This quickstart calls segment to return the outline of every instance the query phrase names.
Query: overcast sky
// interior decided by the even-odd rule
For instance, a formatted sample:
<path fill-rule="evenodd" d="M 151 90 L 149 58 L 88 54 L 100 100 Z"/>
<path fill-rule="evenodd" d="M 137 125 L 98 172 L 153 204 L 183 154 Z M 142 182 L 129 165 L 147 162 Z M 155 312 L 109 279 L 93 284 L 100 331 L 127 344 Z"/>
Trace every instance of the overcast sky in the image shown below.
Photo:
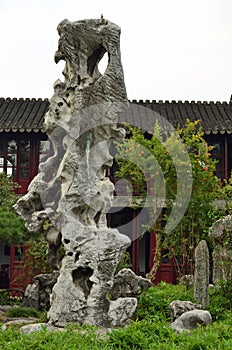
<path fill-rule="evenodd" d="M 89 18 L 100 18 L 101 13 L 109 20 L 121 26 L 121 53 L 127 91 L 129 99 L 229 101 L 232 89 L 232 0 L 226 0 L 114 0 L 6 0 L 0 0 L 0 29 L 1 37 L 0 74 L 1 78 L 0 91 L 0 97 L 49 98 L 53 95 L 53 84 L 56 79 L 62 77 L 62 63 L 56 65 L 53 59 L 57 47 L 58 37 L 56 29 L 59 22 L 66 18 L 71 21 Z"/>

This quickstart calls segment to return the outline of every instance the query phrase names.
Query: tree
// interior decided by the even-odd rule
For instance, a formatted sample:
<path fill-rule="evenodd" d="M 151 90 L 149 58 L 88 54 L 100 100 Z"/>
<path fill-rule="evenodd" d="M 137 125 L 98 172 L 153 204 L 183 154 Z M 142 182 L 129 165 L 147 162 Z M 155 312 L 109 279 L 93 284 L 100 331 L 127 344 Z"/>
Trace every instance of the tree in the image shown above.
<path fill-rule="evenodd" d="M 159 124 L 155 125 L 154 132 L 151 137 L 146 137 L 140 129 L 128 126 L 130 133 L 130 138 L 123 143 L 116 143 L 117 151 L 116 160 L 119 167 L 116 176 L 129 179 L 137 196 L 133 198 L 133 207 L 143 206 L 150 192 L 152 204 L 150 208 L 151 223 L 149 228 L 151 233 L 156 232 L 156 248 L 154 256 L 154 264 L 149 276 L 153 281 L 161 260 L 162 251 L 168 251 L 172 256 L 181 257 L 183 262 L 187 261 L 193 263 L 194 250 L 198 242 L 202 239 L 207 239 L 208 230 L 219 214 L 215 209 L 213 205 L 221 186 L 220 180 L 214 175 L 216 162 L 209 156 L 213 146 L 208 146 L 204 138 L 204 134 L 199 121 L 191 122 L 187 119 L 185 127 L 170 131 L 163 130 Z M 162 209 L 158 202 L 165 202 Z"/>
<path fill-rule="evenodd" d="M 1 241 L 7 244 L 21 244 L 25 240 L 25 236 L 27 232 L 23 221 L 14 211 L 12 207 L 17 200 L 17 196 L 14 191 L 19 185 L 13 181 L 11 177 L 8 177 L 3 171 L 0 175 L 0 241 Z"/>

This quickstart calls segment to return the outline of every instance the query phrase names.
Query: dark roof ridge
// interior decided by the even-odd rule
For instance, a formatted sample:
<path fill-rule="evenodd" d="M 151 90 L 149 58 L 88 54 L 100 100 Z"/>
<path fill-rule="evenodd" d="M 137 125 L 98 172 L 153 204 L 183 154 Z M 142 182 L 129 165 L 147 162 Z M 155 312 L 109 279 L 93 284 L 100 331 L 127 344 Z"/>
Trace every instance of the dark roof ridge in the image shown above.
<path fill-rule="evenodd" d="M 131 103 L 142 103 L 159 104 L 167 104 L 165 103 L 169 104 L 176 103 L 181 104 L 179 103 L 186 104 L 190 103 L 193 104 L 228 104 L 231 102 L 223 101 L 211 101 L 213 100 L 208 101 L 204 100 L 205 101 L 195 100 L 170 100 L 172 101 L 166 100 L 151 100 L 145 99 L 147 100 L 138 99 L 140 100 L 135 99 L 129 100 L 131 99 L 127 100 Z"/>
<path fill-rule="evenodd" d="M 187 118 L 192 121 L 201 120 L 203 129 L 206 134 L 222 134 L 226 132 L 232 135 L 232 103 L 215 101 L 176 101 L 138 100 L 133 100 L 128 102 L 153 110 L 155 116 L 160 115 L 175 127 L 185 124 Z M 21 98 L 0 98 L 0 133 L 4 131 L 9 132 L 37 131 L 45 132 L 43 127 L 44 117 L 49 107 L 49 99 Z M 147 116 L 148 111 L 144 110 L 143 115 L 140 122 L 147 124 Z M 135 112 L 133 118 L 139 117 Z"/>
<path fill-rule="evenodd" d="M 3 101 L 13 101 L 11 100 L 16 101 L 49 101 L 49 99 L 47 98 L 36 98 L 32 97 L 32 98 L 14 97 L 13 98 L 9 97 L 0 97 L 0 100 Z"/>
<path fill-rule="evenodd" d="M 231 96 L 231 101 L 216 101 L 208 100 L 210 101 L 202 100 L 204 101 L 196 100 L 153 100 L 145 99 L 147 100 L 139 99 L 129 99 L 128 101 L 132 103 L 134 102 L 135 103 L 162 103 L 160 104 L 167 103 L 183 103 L 210 104 L 228 104 L 232 102 L 232 98 Z M 13 101 L 11 100 L 18 101 L 48 101 L 51 99 L 47 98 L 39 98 L 31 97 L 33 98 L 15 97 L 0 97 L 0 100 L 3 101 Z"/>

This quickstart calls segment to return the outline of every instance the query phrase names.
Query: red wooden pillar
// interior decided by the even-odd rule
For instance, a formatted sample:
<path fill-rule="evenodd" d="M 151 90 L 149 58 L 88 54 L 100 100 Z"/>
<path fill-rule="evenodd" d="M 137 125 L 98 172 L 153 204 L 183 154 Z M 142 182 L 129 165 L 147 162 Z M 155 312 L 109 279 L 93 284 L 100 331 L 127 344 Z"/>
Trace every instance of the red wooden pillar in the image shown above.
<path fill-rule="evenodd" d="M 138 228 L 138 220 L 136 215 L 136 211 L 133 212 L 133 216 L 132 231 L 133 231 L 132 238 L 132 267 L 133 271 L 137 274 L 139 274 L 139 247 Z"/>
<path fill-rule="evenodd" d="M 155 251 L 156 245 L 156 236 L 155 232 L 150 232 L 150 261 L 149 265 L 150 271 L 153 265 Z"/>
<path fill-rule="evenodd" d="M 34 138 L 34 140 L 31 140 L 32 144 L 31 151 L 31 158 L 32 160 L 30 172 L 30 181 L 37 175 L 38 171 L 39 164 L 40 148 L 40 142 L 39 138 Z"/>
<path fill-rule="evenodd" d="M 26 268 L 24 263 L 27 258 L 27 256 L 26 251 L 27 251 L 29 247 L 27 246 L 11 245 L 10 252 L 10 280 L 9 287 L 12 289 L 18 289 L 23 290 L 26 288 L 27 284 L 31 283 L 31 279 L 30 277 L 28 268 Z M 19 254 L 15 254 L 17 253 L 21 251 L 23 253 Z"/>

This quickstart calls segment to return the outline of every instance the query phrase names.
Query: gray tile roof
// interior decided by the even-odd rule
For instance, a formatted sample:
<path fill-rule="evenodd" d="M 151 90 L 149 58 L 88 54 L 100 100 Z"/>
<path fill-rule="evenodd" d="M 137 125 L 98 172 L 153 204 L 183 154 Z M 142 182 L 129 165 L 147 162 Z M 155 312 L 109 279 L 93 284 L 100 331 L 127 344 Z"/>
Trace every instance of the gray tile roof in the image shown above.
<path fill-rule="evenodd" d="M 5 98 L 0 98 L 0 132 L 5 131 L 21 131 L 19 132 L 28 131 L 35 131 L 33 132 L 43 131 L 43 124 L 44 116 L 49 106 L 49 100 L 47 99 L 44 100 L 40 99 L 33 99 L 25 98 L 27 99 Z"/>
<path fill-rule="evenodd" d="M 137 105 L 145 107 L 160 115 L 175 127 L 178 125 L 183 125 L 187 118 L 193 121 L 196 120 L 201 120 L 203 128 L 206 134 L 228 133 L 232 133 L 232 102 L 222 102 L 178 101 L 153 101 L 134 100 L 130 101 L 133 105 Z M 49 107 L 49 99 L 32 99 L 0 98 L 0 132 L 5 131 L 22 131 L 32 131 L 36 132 L 40 131 L 44 132 L 43 125 L 44 116 Z M 144 124 L 146 124 L 146 118 L 144 115 Z"/>
<path fill-rule="evenodd" d="M 228 134 L 232 133 L 232 103 L 223 102 L 219 102 L 183 101 L 152 101 L 146 100 L 147 101 L 138 100 L 140 101 L 132 100 L 131 102 L 151 109 L 155 112 L 160 114 L 164 118 L 175 127 L 183 125 L 186 121 L 186 119 L 190 119 L 192 121 L 201 120 L 201 124 L 205 133 L 208 134 L 218 134 L 216 133 L 224 134 L 226 131 Z"/>

